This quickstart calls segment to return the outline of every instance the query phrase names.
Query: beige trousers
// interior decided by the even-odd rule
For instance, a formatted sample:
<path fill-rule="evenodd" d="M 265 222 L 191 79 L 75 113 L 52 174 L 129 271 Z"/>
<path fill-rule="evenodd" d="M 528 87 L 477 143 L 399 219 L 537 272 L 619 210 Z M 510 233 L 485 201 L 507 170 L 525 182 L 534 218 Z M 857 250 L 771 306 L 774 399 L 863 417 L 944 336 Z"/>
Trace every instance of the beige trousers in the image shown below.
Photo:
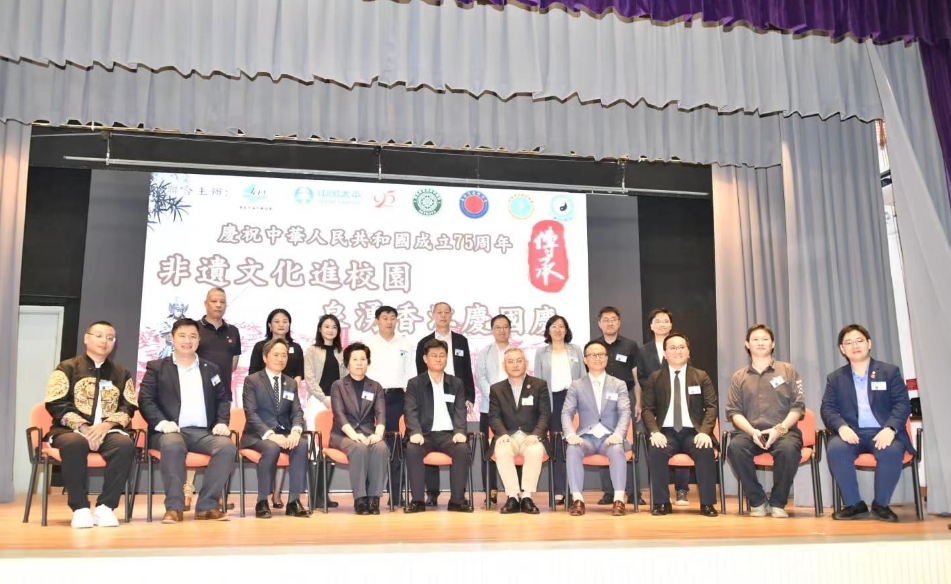
<path fill-rule="evenodd" d="M 534 493 L 538 485 L 545 448 L 541 441 L 530 444 L 525 443 L 529 434 L 519 434 L 510 436 L 507 444 L 496 443 L 494 452 L 499 476 L 502 482 L 507 497 L 518 497 L 520 493 Z M 518 478 L 515 463 L 515 457 L 521 455 L 524 459 L 521 490 L 519 489 Z"/>

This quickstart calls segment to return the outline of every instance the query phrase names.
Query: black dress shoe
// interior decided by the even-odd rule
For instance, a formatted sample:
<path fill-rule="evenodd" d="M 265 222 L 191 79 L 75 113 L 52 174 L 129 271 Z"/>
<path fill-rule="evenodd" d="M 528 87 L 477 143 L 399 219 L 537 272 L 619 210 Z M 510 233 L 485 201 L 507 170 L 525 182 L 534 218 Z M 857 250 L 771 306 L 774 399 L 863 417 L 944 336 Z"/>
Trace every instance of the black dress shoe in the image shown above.
<path fill-rule="evenodd" d="M 448 510 L 452 512 L 460 512 L 469 513 L 473 512 L 473 508 L 468 502 L 464 501 L 461 503 L 454 503 L 450 501 L 448 505 Z"/>
<path fill-rule="evenodd" d="M 288 516 L 304 518 L 312 516 L 310 512 L 299 500 L 289 501 L 286 507 L 285 514 Z"/>
<path fill-rule="evenodd" d="M 708 517 L 717 517 L 718 513 L 714 505 L 705 505 L 701 504 L 700 511 L 701 515 Z"/>
<path fill-rule="evenodd" d="M 635 495 L 633 494 L 628 494 L 626 501 L 628 505 L 633 505 L 636 497 L 637 501 L 637 505 L 646 505 L 646 502 L 640 494 Z"/>
<path fill-rule="evenodd" d="M 500 510 L 500 514 L 509 514 L 518 513 L 522 510 L 518 499 L 514 497 L 509 497 L 504 505 Z"/>
<path fill-rule="evenodd" d="M 261 500 L 256 504 L 255 511 L 255 518 L 271 518 L 272 516 L 267 500 Z"/>
<path fill-rule="evenodd" d="M 285 506 L 281 499 L 275 501 L 272 497 L 271 506 L 275 509 L 281 509 Z"/>
<path fill-rule="evenodd" d="M 498 491 L 496 490 L 491 490 L 490 493 L 490 504 L 494 505 L 497 504 L 497 499 Z"/>
<path fill-rule="evenodd" d="M 561 506 L 565 505 L 565 501 L 566 501 L 564 496 L 560 496 L 555 498 L 555 505 L 557 506 L 561 505 Z"/>
<path fill-rule="evenodd" d="M 366 497 L 361 497 L 356 499 L 354 503 L 355 513 L 358 515 L 369 515 L 370 513 L 368 498 Z"/>
<path fill-rule="evenodd" d="M 315 508 L 323 508 L 324 506 L 323 499 L 317 497 L 314 504 Z M 328 500 L 327 501 L 327 508 L 335 508 L 339 506 L 339 502 Z"/>
<path fill-rule="evenodd" d="M 672 506 L 669 502 L 664 504 L 655 504 L 652 506 L 651 513 L 652 516 L 661 516 L 666 515 L 672 513 Z"/>
<path fill-rule="evenodd" d="M 838 520 L 852 520 L 869 518 L 870 513 L 865 501 L 860 501 L 852 506 L 843 507 L 840 511 L 833 513 L 833 519 Z"/>
<path fill-rule="evenodd" d="M 417 513 L 426 511 L 426 507 L 424 503 L 420 501 L 413 501 L 404 509 L 404 513 Z"/>
<path fill-rule="evenodd" d="M 613 494 L 603 494 L 601 498 L 597 502 L 598 505 L 613 505 L 614 501 Z"/>
<path fill-rule="evenodd" d="M 872 514 L 879 520 L 887 522 L 899 522 L 897 515 L 887 506 L 883 506 L 874 501 L 873 502 L 871 508 Z"/>
<path fill-rule="evenodd" d="M 439 493 L 435 493 L 429 492 L 426 498 L 426 503 L 425 503 L 427 507 L 436 507 L 438 504 L 438 497 Z"/>
<path fill-rule="evenodd" d="M 531 514 L 539 514 L 540 512 L 538 507 L 534 503 L 531 498 L 526 497 L 521 499 L 520 507 L 522 513 Z"/>
<path fill-rule="evenodd" d="M 374 515 L 380 515 L 380 497 L 369 497 L 369 514 Z"/>

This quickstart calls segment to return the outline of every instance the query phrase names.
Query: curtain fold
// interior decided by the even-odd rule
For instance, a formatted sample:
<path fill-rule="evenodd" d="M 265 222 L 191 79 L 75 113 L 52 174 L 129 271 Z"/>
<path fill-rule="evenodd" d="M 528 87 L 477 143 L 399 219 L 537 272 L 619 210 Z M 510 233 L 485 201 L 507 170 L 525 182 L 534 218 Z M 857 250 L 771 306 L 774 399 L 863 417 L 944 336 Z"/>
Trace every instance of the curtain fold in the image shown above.
<path fill-rule="evenodd" d="M 923 69 L 927 82 L 931 108 L 942 148 L 947 189 L 951 192 L 951 40 L 932 46 L 923 44 L 920 48 L 920 52 Z M 902 112 L 907 124 L 914 124 L 915 117 Z M 929 168 L 922 168 L 927 172 Z"/>
<path fill-rule="evenodd" d="M 26 212 L 26 189 L 29 161 L 31 126 L 13 122 L 0 122 L 0 347 L 4 348 L 0 353 L 0 503 L 12 501 L 14 497 L 14 433 L 17 429 L 15 415 L 17 351 L 20 283 L 23 237 Z"/>
<path fill-rule="evenodd" d="M 607 104 L 644 102 L 660 108 L 675 102 L 685 109 L 708 105 L 725 111 L 859 117 L 865 121 L 881 117 L 881 109 L 861 43 L 848 38 L 834 43 L 824 36 L 759 32 L 740 25 L 729 29 L 694 21 L 658 25 L 647 20 L 626 21 L 615 17 L 588 18 L 560 10 L 540 13 L 515 6 L 432 4 L 423 1 L 301 0 L 184 0 L 103 2 L 90 0 L 0 0 L 0 13 L 12 17 L 0 20 L 0 58 L 63 66 L 69 62 L 83 67 L 174 69 L 182 75 L 291 78 L 306 82 L 329 81 L 348 87 L 374 83 L 467 92 L 475 96 L 491 93 L 504 99 L 518 95 Z"/>

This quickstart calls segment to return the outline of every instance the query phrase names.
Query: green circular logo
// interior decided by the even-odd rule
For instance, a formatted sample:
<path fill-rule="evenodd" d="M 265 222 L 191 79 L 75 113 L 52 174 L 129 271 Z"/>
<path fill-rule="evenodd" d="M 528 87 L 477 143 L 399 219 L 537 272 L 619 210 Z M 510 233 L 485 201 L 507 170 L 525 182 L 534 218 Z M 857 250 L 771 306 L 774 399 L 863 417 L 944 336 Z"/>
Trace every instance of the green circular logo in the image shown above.
<path fill-rule="evenodd" d="M 432 216 L 436 214 L 440 211 L 442 204 L 442 199 L 438 192 L 432 189 L 424 188 L 416 192 L 413 199 L 413 203 L 415 208 L 418 213 L 424 216 Z"/>

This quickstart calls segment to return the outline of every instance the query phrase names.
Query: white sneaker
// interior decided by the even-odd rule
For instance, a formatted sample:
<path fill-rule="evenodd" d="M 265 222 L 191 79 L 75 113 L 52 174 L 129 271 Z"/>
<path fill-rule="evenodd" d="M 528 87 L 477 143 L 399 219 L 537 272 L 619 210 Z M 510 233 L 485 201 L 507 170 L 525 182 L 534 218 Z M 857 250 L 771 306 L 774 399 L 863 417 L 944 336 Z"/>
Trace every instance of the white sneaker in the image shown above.
<path fill-rule="evenodd" d="M 771 509 L 767 502 L 762 504 L 763 505 L 751 507 L 749 515 L 752 517 L 765 517 L 771 513 Z"/>
<path fill-rule="evenodd" d="M 71 527 L 78 529 L 84 529 L 91 528 L 95 525 L 94 518 L 89 508 L 82 508 L 73 512 L 73 516 L 71 522 Z"/>
<path fill-rule="evenodd" d="M 119 527 L 119 522 L 112 509 L 104 505 L 99 505 L 95 511 L 92 518 L 97 526 L 104 527 Z"/>
<path fill-rule="evenodd" d="M 780 507 L 770 507 L 771 515 L 774 518 L 788 518 L 789 516 L 788 512 L 784 508 Z"/>

